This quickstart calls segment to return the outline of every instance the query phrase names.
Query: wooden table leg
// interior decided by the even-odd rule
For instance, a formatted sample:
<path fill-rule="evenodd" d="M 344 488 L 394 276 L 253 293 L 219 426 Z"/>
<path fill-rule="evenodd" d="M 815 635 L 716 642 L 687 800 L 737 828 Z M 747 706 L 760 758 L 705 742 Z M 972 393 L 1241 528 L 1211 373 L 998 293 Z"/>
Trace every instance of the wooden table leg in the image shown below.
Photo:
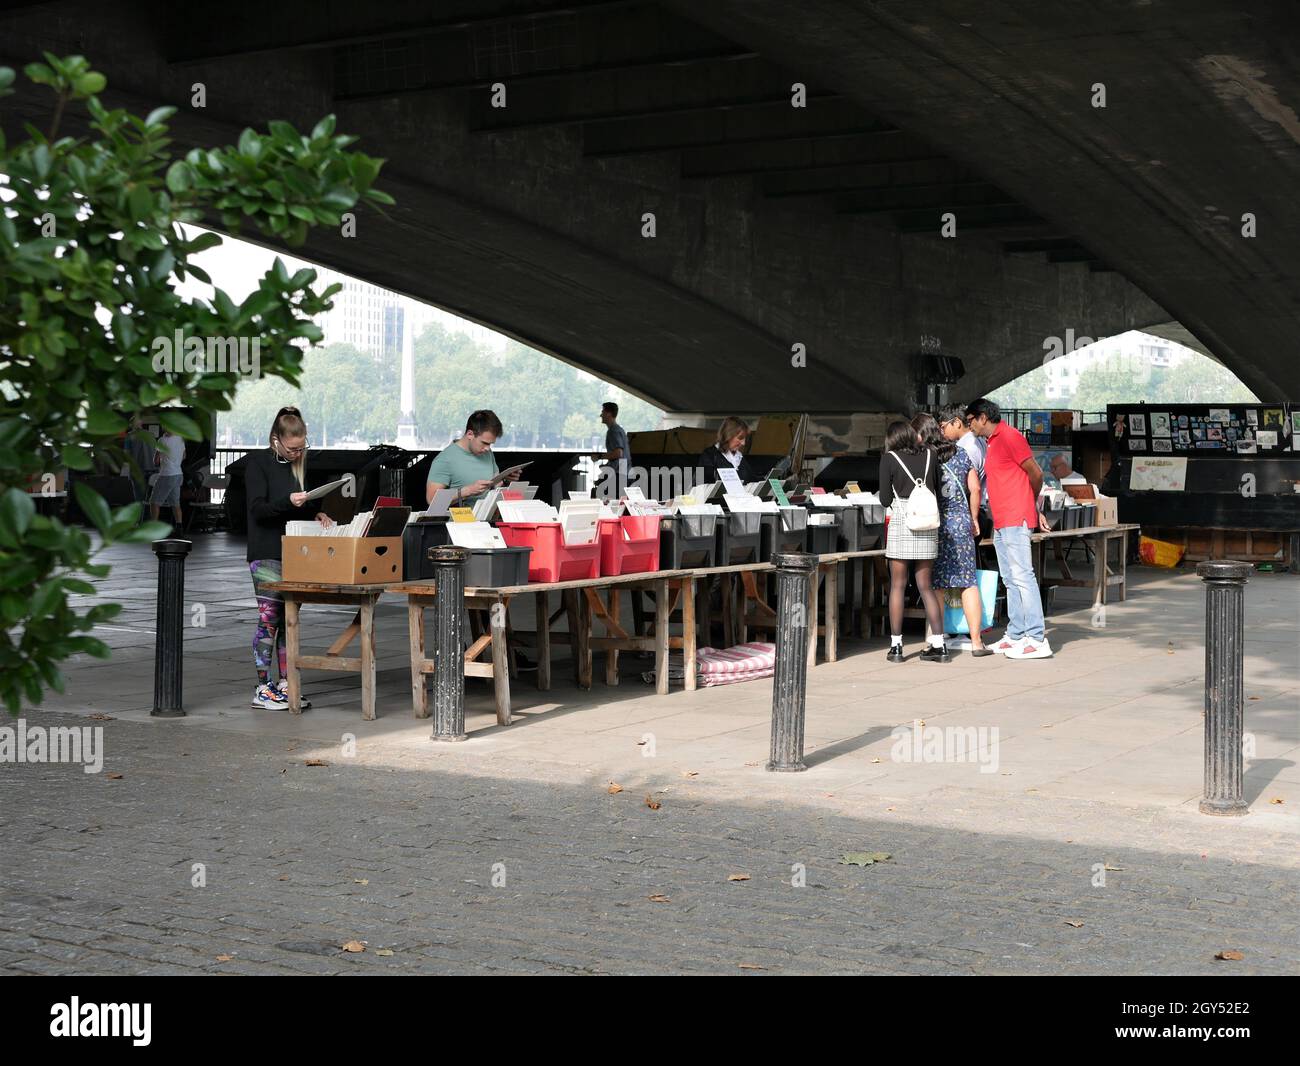
<path fill-rule="evenodd" d="M 375 600 L 371 598 L 360 606 L 361 623 L 360 637 L 361 645 L 362 718 L 371 722 L 376 716 L 376 675 L 374 621 Z"/>
<path fill-rule="evenodd" d="M 732 577 L 730 573 L 721 575 L 720 580 L 723 638 L 723 647 L 731 647 L 735 644 L 734 605 L 734 590 Z"/>
<path fill-rule="evenodd" d="M 703 580 L 697 580 L 693 582 L 697 601 L 697 613 L 699 621 L 699 628 L 706 647 L 711 645 L 713 640 L 711 610 L 711 583 L 707 578 Z"/>
<path fill-rule="evenodd" d="M 1127 567 L 1129 530 L 1122 530 L 1119 535 L 1119 549 L 1120 553 L 1119 566 L 1121 578 L 1119 586 L 1119 602 L 1125 602 L 1127 597 Z M 1293 448 L 1294 446 L 1294 433 L 1293 435 Z"/>
<path fill-rule="evenodd" d="M 837 646 L 839 619 L 838 586 L 838 563 L 832 563 L 825 569 L 825 639 L 826 659 L 829 663 L 837 661 Z"/>
<path fill-rule="evenodd" d="M 809 634 L 807 656 L 807 664 L 809 668 L 815 667 L 818 642 L 818 632 L 819 567 L 814 566 L 812 574 L 807 605 Z"/>
<path fill-rule="evenodd" d="M 669 693 L 669 620 L 670 594 L 668 581 L 662 580 L 655 583 L 656 602 L 655 625 L 656 691 L 661 696 Z"/>
<path fill-rule="evenodd" d="M 682 612 L 683 632 L 682 643 L 684 674 L 684 690 L 693 691 L 696 687 L 696 671 L 697 639 L 695 609 L 695 578 L 684 578 L 682 584 Z"/>
<path fill-rule="evenodd" d="M 841 616 L 844 626 L 842 634 L 851 639 L 855 631 L 857 588 L 857 569 L 860 561 L 856 559 L 848 559 L 845 564 L 844 597 L 844 612 Z"/>
<path fill-rule="evenodd" d="M 414 716 L 418 718 L 427 718 L 429 713 L 426 677 L 422 669 L 425 657 L 424 636 L 424 604 L 418 597 L 412 596 L 408 598 L 408 626 L 411 668 L 412 695 Z"/>
<path fill-rule="evenodd" d="M 1093 566 L 1094 582 L 1094 610 L 1105 603 L 1107 599 L 1106 590 L 1106 558 L 1107 554 L 1105 536 L 1103 533 L 1099 538 L 1099 550 L 1094 552 Z"/>
<path fill-rule="evenodd" d="M 619 652 L 617 648 L 611 647 L 606 650 L 606 685 L 617 686 L 619 682 Z M 621 601 L 620 590 L 616 588 L 609 588 L 606 606 L 608 619 L 615 625 L 619 624 Z M 608 634 L 614 636 L 612 631 Z"/>
<path fill-rule="evenodd" d="M 284 600 L 285 620 L 286 666 L 287 673 L 289 709 L 294 714 L 301 714 L 301 678 L 298 663 L 300 652 L 300 604 L 292 595 L 286 595 Z"/>
<path fill-rule="evenodd" d="M 537 688 L 542 691 L 548 691 L 551 686 L 550 641 L 548 607 L 548 597 L 545 592 L 535 593 L 536 629 L 537 679 Z"/>
<path fill-rule="evenodd" d="M 645 636 L 645 620 L 644 597 L 641 589 L 632 589 L 631 594 L 631 601 L 633 617 L 633 636 Z"/>
<path fill-rule="evenodd" d="M 489 621 L 491 629 L 491 645 L 496 713 L 498 725 L 507 726 L 511 724 L 509 650 L 507 634 L 507 608 L 505 604 L 497 602 L 489 612 Z"/>
<path fill-rule="evenodd" d="M 576 636 L 575 654 L 578 660 L 578 686 L 587 690 L 591 689 L 593 677 L 592 650 L 590 641 L 592 626 L 592 613 L 586 596 L 580 593 L 575 593 L 577 604 L 578 628 Z"/>

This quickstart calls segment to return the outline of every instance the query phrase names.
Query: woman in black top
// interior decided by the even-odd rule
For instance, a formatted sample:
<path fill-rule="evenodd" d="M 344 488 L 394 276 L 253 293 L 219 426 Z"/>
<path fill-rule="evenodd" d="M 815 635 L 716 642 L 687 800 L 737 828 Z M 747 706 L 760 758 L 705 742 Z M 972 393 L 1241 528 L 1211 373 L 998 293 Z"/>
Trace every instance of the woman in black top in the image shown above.
<path fill-rule="evenodd" d="M 757 469 L 743 451 L 748 437 L 749 426 L 741 419 L 729 415 L 720 425 L 715 444 L 709 446 L 699 457 L 699 463 L 703 473 L 703 483 L 710 484 L 719 480 L 719 469 L 734 469 L 744 484 L 761 479 L 763 472 Z"/>
<path fill-rule="evenodd" d="M 257 600 L 259 617 L 253 640 L 253 651 L 258 680 L 252 703 L 253 708 L 287 709 L 288 705 L 283 595 L 264 586 L 281 580 L 281 540 L 288 521 L 316 518 L 323 526 L 334 524 L 320 509 L 319 501 L 307 501 L 305 489 L 306 427 L 297 407 L 284 407 L 277 414 L 271 430 L 268 449 L 249 453 L 245 469 L 248 539 L 247 558 Z M 269 677 L 273 652 L 278 660 L 279 684 L 272 683 Z M 299 700 L 303 710 L 311 705 L 307 700 Z"/>
<path fill-rule="evenodd" d="M 949 662 L 944 643 L 944 631 L 940 599 L 933 587 L 933 569 L 938 549 L 938 530 L 914 532 L 906 526 L 907 502 L 919 480 L 938 497 L 939 462 L 933 450 L 923 445 L 919 436 L 909 423 L 899 420 L 889 426 L 879 468 L 879 496 L 881 504 L 891 508 L 886 544 L 890 581 L 889 610 L 892 644 L 887 656 L 890 662 L 904 662 L 902 630 L 904 599 L 908 582 L 909 562 L 915 566 L 915 579 L 923 602 L 930 631 L 929 644 L 920 657 L 926 661 Z"/>

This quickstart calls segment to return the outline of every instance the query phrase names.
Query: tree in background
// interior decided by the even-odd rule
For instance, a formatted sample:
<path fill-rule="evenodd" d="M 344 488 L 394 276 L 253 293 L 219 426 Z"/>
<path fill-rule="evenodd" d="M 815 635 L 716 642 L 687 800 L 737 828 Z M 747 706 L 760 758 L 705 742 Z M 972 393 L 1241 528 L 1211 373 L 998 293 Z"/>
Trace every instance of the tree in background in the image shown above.
<path fill-rule="evenodd" d="M 346 149 L 356 138 L 336 134 L 332 115 L 304 136 L 287 123 L 272 121 L 266 134 L 246 129 L 235 146 L 192 150 L 181 159 L 170 153 L 167 122 L 176 108 L 162 107 L 143 118 L 103 107 L 97 97 L 107 82 L 83 57 L 48 55 L 24 69 L 29 80 L 52 89 L 48 131 L 27 127 L 26 139 L 0 145 L 6 196 L 0 207 L 0 365 L 4 382 L 0 426 L 0 694 L 12 715 L 25 700 L 39 704 L 47 688 L 63 691 L 59 663 L 78 653 L 107 658 L 111 649 L 85 633 L 119 613 L 120 605 L 102 602 L 80 613 L 68 600 L 69 594 L 93 595 L 96 587 L 81 576 L 106 577 L 88 534 L 36 511 L 29 490 L 51 485 L 56 470 L 91 471 L 100 463 L 117 470 L 126 462 L 122 445 L 133 416 L 144 416 L 191 440 L 203 438 L 198 424 L 174 408 L 182 404 L 206 417 L 229 408 L 240 370 L 216 370 L 202 358 L 213 342 L 258 342 L 258 373 L 296 382 L 304 347 L 321 339 L 312 318 L 328 309 L 332 289 L 314 292 L 315 270 L 305 268 L 291 275 L 279 258 L 241 305 L 217 288 L 210 299 L 182 298 L 172 280 L 211 280 L 190 258 L 223 240 L 211 232 L 188 237 L 181 227 L 215 213 L 232 233 L 247 221 L 269 239 L 300 246 L 313 226 L 337 226 L 358 203 L 393 203 L 372 186 L 382 162 Z M 72 485 L 79 507 L 100 532 L 101 544 L 154 539 L 169 532 L 161 523 L 140 524 L 138 503 L 113 510 L 85 482 Z M 88 136 L 60 136 L 61 122 L 84 100 Z M 10 95 L 15 72 L 0 67 L 0 96 Z M 167 350 L 179 335 L 182 351 Z"/>

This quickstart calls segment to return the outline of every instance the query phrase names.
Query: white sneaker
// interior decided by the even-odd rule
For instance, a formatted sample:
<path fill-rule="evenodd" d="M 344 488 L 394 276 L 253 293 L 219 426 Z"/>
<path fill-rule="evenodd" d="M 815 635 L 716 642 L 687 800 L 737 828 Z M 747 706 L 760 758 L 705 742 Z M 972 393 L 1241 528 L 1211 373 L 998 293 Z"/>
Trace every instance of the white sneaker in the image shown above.
<path fill-rule="evenodd" d="M 261 684 L 256 688 L 251 704 L 252 708 L 259 709 L 286 710 L 288 706 L 287 696 L 282 693 L 278 687 L 270 684 Z"/>
<path fill-rule="evenodd" d="M 1014 648 L 1005 652 L 1005 657 L 1009 659 L 1032 659 L 1052 657 L 1054 653 L 1046 639 L 1038 641 L 1027 638 Z"/>
<path fill-rule="evenodd" d="M 288 699 L 288 683 L 287 678 L 281 678 L 277 684 L 278 691 L 284 696 L 287 705 Z M 299 702 L 299 710 L 306 710 L 310 709 L 312 705 L 310 700 L 304 695 L 300 693 Z"/>
<path fill-rule="evenodd" d="M 1017 648 L 1024 642 L 1024 638 L 1010 638 L 1005 636 L 995 644 L 985 645 L 997 654 L 1008 654 L 1013 650 Z"/>

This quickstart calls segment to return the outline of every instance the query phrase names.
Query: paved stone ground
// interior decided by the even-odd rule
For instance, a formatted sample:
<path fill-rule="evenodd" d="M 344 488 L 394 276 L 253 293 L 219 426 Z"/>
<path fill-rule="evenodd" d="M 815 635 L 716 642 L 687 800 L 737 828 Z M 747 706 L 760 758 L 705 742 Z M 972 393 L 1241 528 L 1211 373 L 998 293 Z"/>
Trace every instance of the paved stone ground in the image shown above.
<path fill-rule="evenodd" d="M 1199 582 L 1191 576 L 1139 573 L 1130 602 L 1112 607 L 1105 631 L 1090 628 L 1086 611 L 1058 613 L 1051 629 L 1062 654 L 1041 664 L 960 658 L 948 667 L 884 664 L 880 642 L 847 645 L 844 661 L 815 668 L 809 686 L 809 772 L 765 774 L 767 687 L 761 683 L 658 698 L 636 682 L 633 661 L 618 688 L 572 689 L 560 662 L 551 694 L 516 683 L 520 721 L 504 731 L 492 723 L 486 686 L 471 685 L 468 743 L 436 746 L 409 712 L 403 613 L 384 612 L 380 719 L 360 722 L 354 679 L 340 675 L 308 684 L 318 709 L 297 719 L 247 709 L 249 593 L 228 548 L 215 538 L 197 549 L 186 592 L 206 609 L 208 626 L 187 632 L 187 719 L 151 721 L 151 557 L 120 556 L 108 591 L 130 606 L 102 635 L 118 647 L 113 662 L 71 664 L 68 695 L 24 716 L 29 724 L 102 725 L 107 753 L 103 774 L 68 765 L 0 765 L 0 968 L 9 973 L 1153 973 L 1294 973 L 1300 970 L 1300 790 L 1297 786 L 1300 600 L 1295 577 L 1261 575 L 1250 585 L 1247 725 L 1259 746 L 1246 780 L 1253 813 L 1232 821 L 1199 816 Z M 971 764 L 901 764 L 890 759 L 891 729 L 923 714 L 929 722 L 1001 727 L 999 772 L 981 775 Z M 840 864 L 845 852 L 889 852 L 892 859 L 866 868 Z M 320 611 L 321 644 L 342 620 Z M 1243 962 L 1215 962 L 1223 948 L 1243 951 Z M 339 749 L 344 733 L 357 736 L 355 757 Z M 193 887 L 193 863 L 205 864 L 206 886 Z M 363 954 L 340 950 L 350 939 L 367 944 Z M 807 885 L 790 883 L 800 863 Z"/>

